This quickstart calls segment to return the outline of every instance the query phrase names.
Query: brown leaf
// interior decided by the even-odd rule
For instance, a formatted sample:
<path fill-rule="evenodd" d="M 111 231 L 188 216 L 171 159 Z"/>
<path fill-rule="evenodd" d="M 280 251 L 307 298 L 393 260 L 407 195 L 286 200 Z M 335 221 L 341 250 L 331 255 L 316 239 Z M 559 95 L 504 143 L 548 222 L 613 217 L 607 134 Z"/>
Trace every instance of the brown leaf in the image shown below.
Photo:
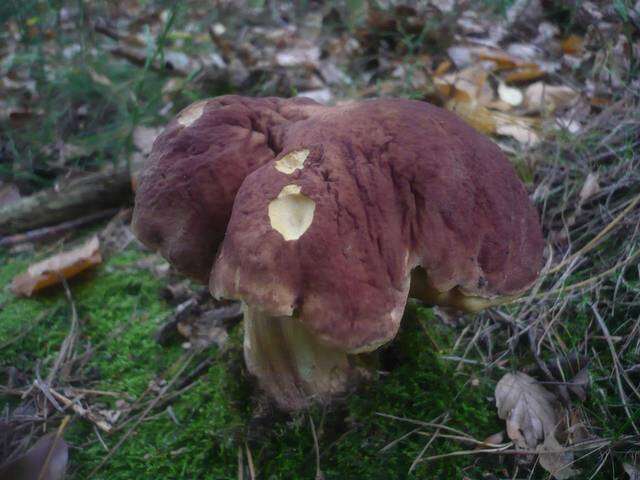
<path fill-rule="evenodd" d="M 454 97 L 446 103 L 446 108 L 456 113 L 468 123 L 477 130 L 486 134 L 492 134 L 496 132 L 496 124 L 492 114 L 489 110 L 476 102 L 471 100 L 465 92 L 461 91 L 457 91 Z"/>
<path fill-rule="evenodd" d="M 62 438 L 58 438 L 55 433 L 50 433 L 40 438 L 25 454 L 9 463 L 0 467 L 0 479 L 31 480 L 61 480 L 64 476 L 68 460 L 68 447 L 66 443 Z"/>
<path fill-rule="evenodd" d="M 542 78 L 547 74 L 537 66 L 529 66 L 510 72 L 505 78 L 506 83 L 524 83 L 536 80 Z"/>
<path fill-rule="evenodd" d="M 562 447 L 555 438 L 553 434 L 549 434 L 545 439 L 544 443 L 538 448 L 540 465 L 553 476 L 556 480 L 566 480 L 576 475 L 580 472 L 570 467 L 574 460 L 572 451 L 567 450 Z"/>
<path fill-rule="evenodd" d="M 565 107 L 575 102 L 580 97 L 579 92 L 568 86 L 556 85 L 548 85 L 542 82 L 535 82 L 527 87 L 524 94 L 524 104 L 528 109 L 542 111 L 551 112 L 557 109 Z"/>
<path fill-rule="evenodd" d="M 85 270 L 101 263 L 100 245 L 98 239 L 95 235 L 84 244 L 71 250 L 54 255 L 29 267 L 27 271 L 15 277 L 12 282 L 11 287 L 12 292 L 19 296 L 28 296 L 47 287 L 61 283 L 61 278 L 70 279 Z"/>
<path fill-rule="evenodd" d="M 539 143 L 540 138 L 535 129 L 537 123 L 534 119 L 507 114 L 499 112 L 493 112 L 493 116 L 496 127 L 494 133 L 499 135 L 510 136 L 522 144 L 528 147 L 532 147 Z"/>
<path fill-rule="evenodd" d="M 495 392 L 496 404 L 499 417 L 506 420 L 508 437 L 520 448 L 527 449 L 535 449 L 537 445 L 554 432 L 558 422 L 557 407 L 557 401 L 554 395 L 543 387 L 533 378 L 521 372 L 512 373 L 508 373 L 498 382 Z"/>
<path fill-rule="evenodd" d="M 583 44 L 584 43 L 582 37 L 578 36 L 579 35 L 572 34 L 561 42 L 561 46 L 564 53 L 571 55 L 575 55 L 579 54 L 582 50 Z"/>
<path fill-rule="evenodd" d="M 510 70 L 516 68 L 522 64 L 521 60 L 512 56 L 505 52 L 497 51 L 488 51 L 479 52 L 477 57 L 481 60 L 486 60 L 494 62 L 496 64 L 496 68 L 500 70 Z"/>
<path fill-rule="evenodd" d="M 439 64 L 434 71 L 434 76 L 439 76 L 443 75 L 450 70 L 452 64 L 453 63 L 449 60 L 446 59 L 439 63 Z"/>
<path fill-rule="evenodd" d="M 456 97 L 460 92 L 464 92 L 468 98 L 456 98 L 456 100 L 476 101 L 482 104 L 486 104 L 492 101 L 494 96 L 493 90 L 487 81 L 488 72 L 483 69 L 478 67 L 469 67 L 457 72 L 434 78 L 434 83 L 443 95 L 449 97 Z"/>

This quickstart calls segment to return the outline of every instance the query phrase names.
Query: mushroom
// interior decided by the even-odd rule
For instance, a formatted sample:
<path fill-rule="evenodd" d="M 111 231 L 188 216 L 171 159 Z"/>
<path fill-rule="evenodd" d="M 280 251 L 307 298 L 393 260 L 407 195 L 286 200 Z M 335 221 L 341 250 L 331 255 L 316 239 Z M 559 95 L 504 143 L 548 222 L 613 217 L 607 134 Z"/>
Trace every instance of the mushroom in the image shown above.
<path fill-rule="evenodd" d="M 209 275 L 209 289 L 214 296 L 242 300 L 244 312 L 244 349 L 247 368 L 282 409 L 297 410 L 314 401 L 327 402 L 350 390 L 365 373 L 358 355 L 376 350 L 396 336 L 408 297 L 472 312 L 498 304 L 525 291 L 537 279 L 542 263 L 543 242 L 538 216 L 512 166 L 496 145 L 450 113 L 424 102 L 396 99 L 370 100 L 326 108 L 311 101 L 222 97 L 192 106 L 178 115 L 156 142 L 136 195 L 134 230 L 142 241 L 162 252 L 176 267 L 202 281 Z"/>

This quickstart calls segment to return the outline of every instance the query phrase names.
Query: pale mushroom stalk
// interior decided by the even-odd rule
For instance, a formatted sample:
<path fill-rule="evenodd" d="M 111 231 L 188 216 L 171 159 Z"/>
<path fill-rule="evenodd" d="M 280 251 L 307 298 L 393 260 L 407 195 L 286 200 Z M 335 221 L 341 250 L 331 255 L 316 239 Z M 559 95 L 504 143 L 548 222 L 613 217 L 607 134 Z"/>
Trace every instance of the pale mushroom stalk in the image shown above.
<path fill-rule="evenodd" d="M 283 407 L 297 409 L 307 406 L 313 401 L 324 403 L 348 390 L 349 386 L 355 385 L 360 372 L 353 366 L 354 360 L 342 350 L 321 344 L 298 319 L 290 316 L 272 316 L 257 308 L 252 308 L 243 303 L 244 323 L 244 355 L 248 371 L 257 377 L 262 388 Z"/>

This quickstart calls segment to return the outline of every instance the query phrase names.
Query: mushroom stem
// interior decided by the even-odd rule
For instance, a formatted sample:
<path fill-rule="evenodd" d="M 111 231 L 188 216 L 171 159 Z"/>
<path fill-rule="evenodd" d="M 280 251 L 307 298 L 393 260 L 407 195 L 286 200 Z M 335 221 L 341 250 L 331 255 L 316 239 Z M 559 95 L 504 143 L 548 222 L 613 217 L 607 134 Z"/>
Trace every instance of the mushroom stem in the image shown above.
<path fill-rule="evenodd" d="M 484 298 L 477 296 L 467 295 L 461 291 L 459 286 L 447 291 L 440 291 L 434 287 L 430 281 L 426 272 L 420 266 L 412 270 L 410 291 L 409 296 L 430 304 L 447 307 L 453 307 L 454 309 L 469 313 L 475 313 L 488 307 L 501 304 L 507 301 L 511 298 L 506 296 L 493 298 Z"/>
<path fill-rule="evenodd" d="M 244 354 L 248 370 L 257 377 L 262 388 L 285 410 L 294 410 L 307 407 L 312 401 L 327 402 L 336 396 L 345 393 L 361 376 L 359 369 L 353 365 L 355 359 L 343 351 L 319 343 L 297 318 L 286 316 L 272 316 L 259 309 L 243 304 L 244 318 Z"/>

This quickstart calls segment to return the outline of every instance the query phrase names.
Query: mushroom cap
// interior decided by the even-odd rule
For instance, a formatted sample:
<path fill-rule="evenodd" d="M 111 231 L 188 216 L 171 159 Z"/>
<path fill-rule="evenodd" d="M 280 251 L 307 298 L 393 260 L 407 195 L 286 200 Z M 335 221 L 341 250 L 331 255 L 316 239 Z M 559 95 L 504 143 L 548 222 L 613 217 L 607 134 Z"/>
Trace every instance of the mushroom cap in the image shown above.
<path fill-rule="evenodd" d="M 280 127 L 307 116 L 306 108 L 317 104 L 307 99 L 251 98 L 230 95 L 196 102 L 183 110 L 170 122 L 156 140 L 138 180 L 133 218 L 133 229 L 137 237 L 149 247 L 160 252 L 179 271 L 206 284 L 219 245 L 223 238 L 236 193 L 247 174 L 276 157 Z"/>
<path fill-rule="evenodd" d="M 372 350 L 395 337 L 409 292 L 412 271 L 418 266 L 425 272 L 431 289 L 489 299 L 519 294 L 535 280 L 542 265 L 543 242 L 538 216 L 511 164 L 495 144 L 449 112 L 423 102 L 395 99 L 363 101 L 336 107 L 314 107 L 307 117 L 290 123 L 280 131 L 280 153 L 247 176 L 237 193 L 226 235 L 211 274 L 210 289 L 215 296 L 238 298 L 274 316 L 295 316 L 325 344 L 353 353 Z"/>

